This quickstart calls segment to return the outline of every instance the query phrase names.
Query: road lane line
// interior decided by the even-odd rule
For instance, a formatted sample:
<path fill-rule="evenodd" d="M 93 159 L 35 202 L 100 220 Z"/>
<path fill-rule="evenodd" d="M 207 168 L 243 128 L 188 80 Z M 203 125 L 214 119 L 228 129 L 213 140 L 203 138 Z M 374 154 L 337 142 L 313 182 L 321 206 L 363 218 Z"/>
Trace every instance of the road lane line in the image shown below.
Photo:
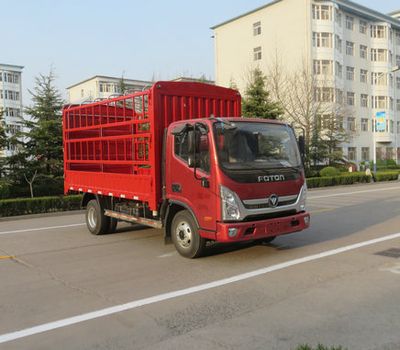
<path fill-rule="evenodd" d="M 346 246 L 331 250 L 296 259 L 241 274 L 188 288 L 165 293 L 102 309 L 79 315 L 47 323 L 13 332 L 0 335 L 0 344 L 42 333 L 87 321 L 138 308 L 144 306 L 184 296 L 219 287 L 267 274 L 275 271 L 282 270 L 297 265 L 321 259 L 386 241 L 400 238 L 400 232 L 374 239 Z"/>
<path fill-rule="evenodd" d="M 398 187 L 383 188 L 379 189 L 375 189 L 359 191 L 349 192 L 341 193 L 337 193 L 329 195 L 319 196 L 309 196 L 306 198 L 310 200 L 312 199 L 316 199 L 334 197 L 343 196 L 355 194 L 364 193 L 376 192 L 385 191 L 396 190 L 400 190 L 400 186 L 396 186 Z"/>
<path fill-rule="evenodd" d="M 10 234 L 15 233 L 19 233 L 35 231 L 48 230 L 54 229 L 71 227 L 82 226 L 87 225 L 84 223 L 81 223 L 77 224 L 73 224 L 56 226 L 37 228 L 33 228 L 20 230 L 8 231 L 0 231 L 0 235 Z"/>

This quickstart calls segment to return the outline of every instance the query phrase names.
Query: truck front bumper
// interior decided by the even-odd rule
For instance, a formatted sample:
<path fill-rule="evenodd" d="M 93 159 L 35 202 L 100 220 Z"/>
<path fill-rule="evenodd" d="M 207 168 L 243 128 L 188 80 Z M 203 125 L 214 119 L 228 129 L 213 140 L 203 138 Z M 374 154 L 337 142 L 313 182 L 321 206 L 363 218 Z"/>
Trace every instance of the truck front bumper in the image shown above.
<path fill-rule="evenodd" d="M 216 241 L 221 242 L 230 242 L 250 240 L 264 238 L 297 232 L 308 228 L 310 224 L 310 216 L 308 212 L 303 212 L 290 216 L 256 221 L 232 223 L 218 223 L 217 226 Z"/>

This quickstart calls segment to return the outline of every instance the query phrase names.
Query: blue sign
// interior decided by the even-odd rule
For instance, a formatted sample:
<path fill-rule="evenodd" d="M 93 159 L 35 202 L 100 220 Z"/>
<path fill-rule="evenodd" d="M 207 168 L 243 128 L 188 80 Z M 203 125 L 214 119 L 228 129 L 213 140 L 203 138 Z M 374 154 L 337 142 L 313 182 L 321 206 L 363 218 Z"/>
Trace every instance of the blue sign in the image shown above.
<path fill-rule="evenodd" d="M 386 122 L 387 124 L 386 117 L 386 112 L 376 112 L 376 124 L 375 122 L 376 127 L 376 131 L 379 132 L 385 132 L 386 130 Z"/>

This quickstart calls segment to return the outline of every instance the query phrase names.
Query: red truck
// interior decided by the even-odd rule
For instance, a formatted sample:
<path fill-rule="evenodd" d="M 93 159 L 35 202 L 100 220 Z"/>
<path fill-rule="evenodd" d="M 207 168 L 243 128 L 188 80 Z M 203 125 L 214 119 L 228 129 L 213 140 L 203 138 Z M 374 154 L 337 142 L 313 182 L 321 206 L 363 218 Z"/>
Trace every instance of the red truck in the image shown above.
<path fill-rule="evenodd" d="M 204 253 L 207 241 L 230 242 L 249 240 L 272 241 L 276 236 L 303 230 L 309 226 L 310 217 L 305 208 L 307 190 L 302 162 L 294 132 L 288 124 L 270 120 L 241 118 L 241 96 L 236 90 L 206 84 L 181 82 L 157 82 L 149 90 L 85 105 L 63 107 L 63 122 L 65 193 L 83 193 L 82 207 L 86 207 L 86 222 L 90 233 L 98 235 L 115 231 L 118 220 L 164 229 L 165 238 L 171 239 L 181 256 L 192 258 L 199 257 Z"/>

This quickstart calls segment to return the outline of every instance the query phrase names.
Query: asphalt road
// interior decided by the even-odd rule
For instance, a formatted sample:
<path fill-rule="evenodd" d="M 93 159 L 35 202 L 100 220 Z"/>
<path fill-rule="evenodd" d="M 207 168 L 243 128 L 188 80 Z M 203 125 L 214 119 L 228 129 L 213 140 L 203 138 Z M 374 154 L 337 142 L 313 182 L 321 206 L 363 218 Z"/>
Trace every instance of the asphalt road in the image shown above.
<path fill-rule="evenodd" d="M 308 205 L 312 215 L 312 227 L 306 231 L 281 237 L 267 246 L 251 243 L 211 248 L 207 257 L 195 260 L 185 259 L 176 254 L 173 245 L 165 245 L 160 230 L 122 225 L 116 234 L 97 237 L 89 234 L 84 225 L 83 214 L 33 218 L 0 222 L 0 349 L 229 349 L 295 349 L 299 343 L 341 345 L 350 349 L 400 349 L 400 254 L 391 249 L 400 249 L 400 182 L 309 191 Z"/>

